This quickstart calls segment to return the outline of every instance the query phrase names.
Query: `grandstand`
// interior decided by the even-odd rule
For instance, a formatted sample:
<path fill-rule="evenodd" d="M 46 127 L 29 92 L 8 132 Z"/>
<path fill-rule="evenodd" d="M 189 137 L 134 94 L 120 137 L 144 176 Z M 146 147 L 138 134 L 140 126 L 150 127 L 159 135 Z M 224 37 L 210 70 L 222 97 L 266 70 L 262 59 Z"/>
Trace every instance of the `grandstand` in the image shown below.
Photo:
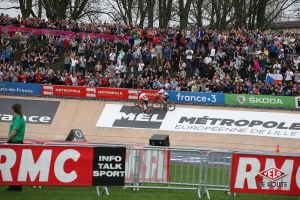
<path fill-rule="evenodd" d="M 203 193 L 210 199 L 210 191 L 236 192 L 271 193 L 286 195 L 299 195 L 299 187 L 295 189 L 298 177 L 296 173 L 300 150 L 299 141 L 300 76 L 299 72 L 300 60 L 300 41 L 293 32 L 282 33 L 269 30 L 248 30 L 243 28 L 229 31 L 217 31 L 194 28 L 183 30 L 176 28 L 161 29 L 103 24 L 96 26 L 63 21 L 54 22 L 30 18 L 23 20 L 0 15 L 0 104 L 0 138 L 5 140 L 12 116 L 9 109 L 12 103 L 19 103 L 23 105 L 27 123 L 26 142 L 31 152 L 35 152 L 35 148 L 53 150 L 53 162 L 58 163 L 63 148 L 80 151 L 85 157 L 74 158 L 74 153 L 66 154 L 67 159 L 79 160 L 76 171 L 83 174 L 80 180 L 64 182 L 58 177 L 62 174 L 69 178 L 68 173 L 55 171 L 59 163 L 53 166 L 53 182 L 33 181 L 27 180 L 27 173 L 23 177 L 27 185 L 97 186 L 120 185 L 138 190 L 143 188 L 152 189 L 196 190 L 200 198 Z M 153 103 L 158 90 L 167 89 L 170 102 L 177 104 L 174 111 L 167 110 L 163 106 L 156 108 Z M 148 95 L 152 112 L 136 113 L 131 110 L 139 99 L 139 91 Z M 247 173 L 259 176 L 258 189 L 248 188 L 242 191 L 238 178 Z M 169 136 L 171 147 L 149 147 L 149 138 L 155 134 L 165 134 Z M 70 143 L 65 140 L 71 129 L 80 129 L 87 141 L 83 143 Z M 24 168 L 32 176 L 29 165 L 36 166 L 41 174 L 46 172 L 35 163 L 32 154 Z M 266 176 L 272 170 L 276 170 L 277 177 Z M 119 179 L 109 179 L 122 173 L 127 175 Z M 1 144 L 0 148 L 15 148 L 13 145 Z M 251 156 L 260 162 L 255 163 L 247 160 Z M 13 175 L 18 185 L 22 177 Z M 240 162 L 244 159 L 248 161 L 242 169 Z M 273 182 L 276 186 L 263 186 L 259 185 Z M 288 186 L 278 185 L 283 183 L 293 184 L 292 190 Z M 76 165 L 65 162 L 69 170 Z M 19 165 L 26 162 L 22 153 Z M 116 171 L 113 165 L 121 167 L 123 171 Z M 92 171 L 93 177 L 87 176 L 85 171 Z M 9 176 L 3 176 L 1 185 L 9 184 L 3 180 Z M 16 154 L 21 152 L 22 147 L 16 147 Z M 100 169 L 104 164 L 111 171 Z M 98 179 L 104 172 L 107 177 Z M 9 157 L 4 150 L 1 155 Z M 251 180 L 245 175 L 244 181 Z M 95 172 L 94 167 L 101 167 Z M 104 160 L 106 164 L 99 163 Z"/>

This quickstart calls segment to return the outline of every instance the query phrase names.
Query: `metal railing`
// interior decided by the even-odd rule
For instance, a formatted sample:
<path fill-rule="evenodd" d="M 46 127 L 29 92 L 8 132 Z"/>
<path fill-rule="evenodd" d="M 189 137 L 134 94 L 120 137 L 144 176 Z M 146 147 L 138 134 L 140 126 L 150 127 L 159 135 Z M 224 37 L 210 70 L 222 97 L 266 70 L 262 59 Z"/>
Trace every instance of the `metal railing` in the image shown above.
<path fill-rule="evenodd" d="M 210 195 L 209 191 L 222 191 L 227 192 L 230 196 L 230 186 L 231 166 L 232 152 L 226 151 L 210 151 L 207 156 L 206 158 L 205 181 L 205 192 L 208 198 L 209 199 L 210 199 Z"/>
<path fill-rule="evenodd" d="M 141 148 L 127 148 L 127 153 L 131 154 L 126 156 L 128 159 L 126 167 L 126 187 L 136 190 L 143 188 L 169 189 L 190 190 L 196 190 L 200 199 L 201 197 L 201 191 L 203 184 L 203 177 L 204 165 L 202 153 L 198 150 L 192 149 L 160 148 L 143 147 Z"/>
<path fill-rule="evenodd" d="M 128 147 L 127 152 L 126 179 L 126 187 L 131 188 L 136 191 L 143 188 L 190 190 L 196 190 L 199 198 L 205 195 L 210 199 L 210 191 L 224 191 L 230 195 L 230 186 L 231 160 L 232 152 L 220 150 L 204 150 L 196 149 L 174 148 L 144 147 L 136 148 Z"/>

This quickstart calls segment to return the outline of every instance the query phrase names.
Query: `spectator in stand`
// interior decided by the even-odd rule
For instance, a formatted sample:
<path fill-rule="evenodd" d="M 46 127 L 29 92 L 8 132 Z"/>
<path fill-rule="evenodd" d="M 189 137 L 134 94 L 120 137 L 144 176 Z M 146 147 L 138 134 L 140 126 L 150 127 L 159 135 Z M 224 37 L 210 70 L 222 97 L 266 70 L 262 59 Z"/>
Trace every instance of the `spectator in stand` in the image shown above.
<path fill-rule="evenodd" d="M 169 46 L 167 45 L 165 49 L 164 50 L 164 59 L 168 61 L 171 59 L 171 50 Z"/>
<path fill-rule="evenodd" d="M 188 51 L 187 49 L 185 53 L 186 55 L 186 61 L 187 65 L 186 69 L 188 74 L 191 75 L 192 75 L 193 71 L 192 73 L 193 69 L 192 68 L 192 63 L 194 51 L 190 48 L 192 47 L 188 47 Z"/>
<path fill-rule="evenodd" d="M 77 66 L 79 62 L 78 57 L 72 56 L 71 59 L 71 61 L 70 74 L 74 74 L 76 71 L 76 66 Z"/>

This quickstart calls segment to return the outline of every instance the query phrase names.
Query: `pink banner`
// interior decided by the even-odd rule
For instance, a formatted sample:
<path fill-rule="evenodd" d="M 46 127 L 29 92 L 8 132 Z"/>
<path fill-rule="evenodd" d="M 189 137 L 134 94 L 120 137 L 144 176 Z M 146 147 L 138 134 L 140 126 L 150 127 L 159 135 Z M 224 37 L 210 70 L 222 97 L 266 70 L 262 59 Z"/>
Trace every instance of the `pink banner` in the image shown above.
<path fill-rule="evenodd" d="M 11 25 L 7 26 L 0 25 L 0 33 L 2 34 L 3 31 L 7 29 L 8 33 L 21 32 L 33 32 L 39 35 L 43 34 L 46 35 L 51 35 L 49 34 L 56 35 L 61 35 L 70 37 L 74 37 L 78 34 L 76 32 L 70 31 L 56 30 L 42 29 L 36 28 L 20 27 Z M 93 33 L 79 32 L 80 37 L 84 37 L 87 33 L 91 38 L 102 38 L 110 40 L 108 41 L 113 41 L 117 39 L 124 41 L 125 40 L 127 40 L 131 37 L 129 36 L 117 36 L 110 34 L 99 34 Z"/>

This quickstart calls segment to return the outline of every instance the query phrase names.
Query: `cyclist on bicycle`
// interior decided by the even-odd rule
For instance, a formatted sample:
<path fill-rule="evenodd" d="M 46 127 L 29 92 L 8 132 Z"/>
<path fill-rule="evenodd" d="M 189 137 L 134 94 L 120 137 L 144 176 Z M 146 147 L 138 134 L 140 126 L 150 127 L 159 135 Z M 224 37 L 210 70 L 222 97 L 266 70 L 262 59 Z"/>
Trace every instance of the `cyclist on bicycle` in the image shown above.
<path fill-rule="evenodd" d="M 144 112 L 148 109 L 148 105 L 149 99 L 146 94 L 141 92 L 142 91 L 138 91 L 138 100 L 139 104 L 143 109 Z"/>
<path fill-rule="evenodd" d="M 165 104 L 167 104 L 169 99 L 169 93 L 163 88 L 161 88 L 157 93 L 160 101 Z"/>

